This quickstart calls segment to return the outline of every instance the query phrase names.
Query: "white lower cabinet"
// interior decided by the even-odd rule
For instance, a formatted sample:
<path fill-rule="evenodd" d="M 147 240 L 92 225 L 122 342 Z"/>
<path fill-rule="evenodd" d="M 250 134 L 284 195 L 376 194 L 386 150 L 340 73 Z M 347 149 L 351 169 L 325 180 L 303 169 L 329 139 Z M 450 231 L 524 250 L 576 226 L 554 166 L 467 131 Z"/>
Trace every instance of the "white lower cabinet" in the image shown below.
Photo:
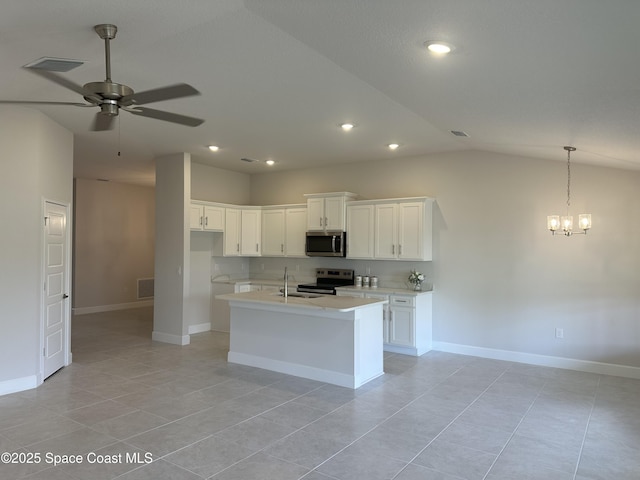
<path fill-rule="evenodd" d="M 415 339 L 416 313 L 414 305 L 411 297 L 397 296 L 393 295 L 390 300 L 389 311 L 389 337 L 387 343 L 396 346 L 413 348 L 416 344 Z"/>
<path fill-rule="evenodd" d="M 344 296 L 352 296 L 368 298 L 387 299 L 388 303 L 383 310 L 383 339 L 385 351 L 410 355 L 419 356 L 431 350 L 432 346 L 432 295 L 430 291 L 418 295 L 408 294 L 373 292 L 350 289 L 337 289 L 337 295 Z"/>

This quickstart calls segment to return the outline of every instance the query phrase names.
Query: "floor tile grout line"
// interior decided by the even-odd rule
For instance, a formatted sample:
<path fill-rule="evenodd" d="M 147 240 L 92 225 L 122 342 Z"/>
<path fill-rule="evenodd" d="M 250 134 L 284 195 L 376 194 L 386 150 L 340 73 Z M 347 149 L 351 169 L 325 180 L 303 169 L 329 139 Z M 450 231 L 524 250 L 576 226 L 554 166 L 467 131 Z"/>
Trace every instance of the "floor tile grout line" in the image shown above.
<path fill-rule="evenodd" d="M 482 480 L 486 480 L 487 477 L 493 468 L 504 451 L 511 442 L 527 414 L 530 412 L 533 406 L 540 396 L 545 387 L 548 383 L 548 379 L 545 379 L 545 381 L 538 391 L 535 397 L 531 402 L 527 410 L 522 416 L 520 420 L 499 452 L 483 477 Z"/>
<path fill-rule="evenodd" d="M 592 401 L 592 403 L 584 431 L 582 440 L 580 448 L 573 475 L 573 480 L 575 480 L 578 473 L 586 439 L 588 432 L 589 427 L 595 406 L 598 394 L 600 389 L 600 384 L 603 376 L 598 376 L 598 379 Z"/>

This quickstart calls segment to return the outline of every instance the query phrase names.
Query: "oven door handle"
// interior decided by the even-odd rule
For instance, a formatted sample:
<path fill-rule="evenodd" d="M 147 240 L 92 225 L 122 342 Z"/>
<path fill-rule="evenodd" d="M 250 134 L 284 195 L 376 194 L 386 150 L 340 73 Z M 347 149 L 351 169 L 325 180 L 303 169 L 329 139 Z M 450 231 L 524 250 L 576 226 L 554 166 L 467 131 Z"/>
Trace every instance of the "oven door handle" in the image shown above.
<path fill-rule="evenodd" d="M 333 253 L 337 253 L 336 250 L 336 237 L 334 234 L 332 237 L 332 251 Z"/>

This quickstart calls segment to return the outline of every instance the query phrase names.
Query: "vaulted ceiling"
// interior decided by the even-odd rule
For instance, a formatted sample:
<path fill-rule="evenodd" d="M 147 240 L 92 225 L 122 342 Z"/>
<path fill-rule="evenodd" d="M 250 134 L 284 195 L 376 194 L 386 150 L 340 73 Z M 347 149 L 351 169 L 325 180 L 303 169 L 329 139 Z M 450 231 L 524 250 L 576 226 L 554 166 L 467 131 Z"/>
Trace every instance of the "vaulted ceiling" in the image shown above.
<path fill-rule="evenodd" d="M 75 133 L 75 176 L 152 184 L 154 158 L 168 153 L 189 152 L 195 161 L 242 172 L 254 173 L 346 162 L 359 162 L 458 150 L 479 150 L 565 161 L 564 144 L 577 147 L 571 161 L 640 170 L 640 2 L 629 0 L 366 0 L 157 0 L 4 0 L 0 17 L 0 100 L 83 102 L 80 95 L 21 67 L 41 57 L 77 59 L 86 63 L 60 75 L 80 85 L 105 79 L 104 44 L 92 27 L 107 22 L 118 26 L 117 36 L 111 43 L 111 79 L 141 91 L 183 82 L 194 86 L 202 95 L 153 103 L 149 107 L 204 119 L 202 126 L 189 127 L 120 112 L 113 130 L 96 132 L 89 130 L 98 107 L 31 105 Z M 423 47 L 427 40 L 441 40 L 456 46 L 448 56 L 432 55 Z M 338 127 L 345 121 L 356 125 L 348 134 Z M 465 131 L 469 137 L 454 137 L 452 130 Z M 214 154 L 206 148 L 213 143 L 221 148 Z M 401 145 L 394 152 L 387 148 L 389 142 Z"/>

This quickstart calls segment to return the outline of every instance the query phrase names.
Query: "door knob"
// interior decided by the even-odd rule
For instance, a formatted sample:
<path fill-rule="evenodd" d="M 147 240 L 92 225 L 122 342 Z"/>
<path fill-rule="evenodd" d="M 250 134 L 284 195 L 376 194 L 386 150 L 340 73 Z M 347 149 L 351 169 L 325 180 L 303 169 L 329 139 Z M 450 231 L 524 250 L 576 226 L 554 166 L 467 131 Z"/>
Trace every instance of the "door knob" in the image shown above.
<path fill-rule="evenodd" d="M 63 299 L 65 299 L 69 297 L 69 295 L 65 294 L 63 294 Z"/>

